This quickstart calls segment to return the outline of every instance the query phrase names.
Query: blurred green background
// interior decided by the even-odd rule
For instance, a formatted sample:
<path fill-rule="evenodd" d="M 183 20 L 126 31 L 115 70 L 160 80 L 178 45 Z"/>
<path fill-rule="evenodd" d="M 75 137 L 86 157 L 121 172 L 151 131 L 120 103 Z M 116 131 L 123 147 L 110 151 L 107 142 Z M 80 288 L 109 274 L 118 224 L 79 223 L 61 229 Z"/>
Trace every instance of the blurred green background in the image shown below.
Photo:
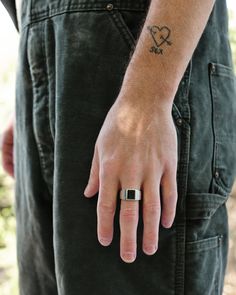
<path fill-rule="evenodd" d="M 17 285 L 18 283 L 17 278 L 15 236 L 16 224 L 14 214 L 14 180 L 4 173 L 1 164 L 1 154 L 0 157 L 0 295 L 18 295 Z M 0 51 L 0 135 L 14 107 L 15 75 L 19 37 L 18 33 L 15 29 L 10 19 L 2 5 L 0 4 L 0 39 L 7 42 L 1 42 Z M 236 206 L 236 183 L 232 189 L 232 194 L 227 203 L 229 215 L 230 236 L 229 245 L 229 256 L 225 281 L 224 291 L 224 295 L 236 295 Z M 230 38 L 235 67 L 236 70 L 236 7 L 235 0 L 228 0 L 229 14 L 229 18 Z"/>

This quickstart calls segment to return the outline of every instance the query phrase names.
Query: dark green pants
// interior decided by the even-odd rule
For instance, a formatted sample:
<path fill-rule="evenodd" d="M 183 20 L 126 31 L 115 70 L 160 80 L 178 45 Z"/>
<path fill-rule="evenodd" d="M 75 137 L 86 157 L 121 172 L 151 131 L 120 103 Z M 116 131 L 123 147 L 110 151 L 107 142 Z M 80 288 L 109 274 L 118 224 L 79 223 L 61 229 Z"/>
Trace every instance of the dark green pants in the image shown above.
<path fill-rule="evenodd" d="M 15 170 L 16 176 L 15 188 L 17 227 L 17 252 L 21 295 L 218 295 L 222 294 L 228 247 L 228 221 L 225 203 L 230 194 L 236 173 L 236 92 L 227 27 L 227 12 L 225 0 L 217 0 L 201 39 L 181 80 L 173 104 L 172 112 L 178 138 L 178 169 L 177 173 L 178 195 L 177 211 L 174 223 L 170 229 L 160 228 L 158 252 L 148 257 L 142 250 L 141 245 L 143 231 L 142 216 L 140 211 L 137 257 L 134 263 L 124 263 L 120 257 L 119 200 L 114 222 L 114 237 L 110 246 L 104 247 L 98 242 L 97 235 L 96 197 L 89 200 L 82 195 L 88 180 L 95 142 L 106 115 L 118 95 L 123 77 L 148 8 L 149 0 L 112 0 L 113 8 L 106 0 L 23 0 L 22 6 L 20 39 L 16 86 Z"/>

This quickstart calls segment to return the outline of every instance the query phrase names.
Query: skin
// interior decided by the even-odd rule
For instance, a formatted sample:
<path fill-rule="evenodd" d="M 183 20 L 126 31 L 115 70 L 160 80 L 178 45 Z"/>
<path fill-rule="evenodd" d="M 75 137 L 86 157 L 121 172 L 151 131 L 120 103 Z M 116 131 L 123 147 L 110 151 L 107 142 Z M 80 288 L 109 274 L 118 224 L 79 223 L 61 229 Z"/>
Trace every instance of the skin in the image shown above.
<path fill-rule="evenodd" d="M 128 105 L 124 100 L 120 101 L 118 100 L 107 115 L 106 120 L 96 143 L 90 178 L 89 196 L 91 196 L 99 190 L 97 207 L 98 227 L 98 235 L 100 243 L 105 246 L 110 245 L 113 234 L 113 220 L 115 212 L 117 197 L 117 191 L 123 187 L 140 188 L 144 191 L 143 200 L 143 218 L 144 222 L 143 245 L 144 252 L 147 254 L 153 254 L 157 249 L 159 222 L 161 211 L 159 187 L 161 183 L 163 189 L 162 194 L 164 195 L 162 223 L 165 227 L 170 227 L 174 219 L 177 196 L 176 178 L 177 160 L 176 154 L 177 146 L 177 141 L 176 130 L 171 115 L 171 111 L 168 105 L 161 105 L 159 110 L 146 110 L 139 108 L 133 109 L 132 104 Z M 135 259 L 136 251 L 136 233 L 138 222 L 139 201 L 127 201 L 121 200 L 120 220 L 121 236 L 120 244 L 121 250 L 121 256 L 123 260 L 128 262 Z"/>
<path fill-rule="evenodd" d="M 124 262 L 131 263 L 137 258 L 137 228 L 139 217 L 139 207 L 142 203 L 142 210 L 144 226 L 143 239 L 143 251 L 148 255 L 152 255 L 158 250 L 158 239 L 160 222 L 164 228 L 170 228 L 174 221 L 178 196 L 176 179 L 177 165 L 177 138 L 175 126 L 171 115 L 172 105 L 179 83 L 204 29 L 214 4 L 214 0 L 168 0 L 152 0 L 140 35 L 125 74 L 120 92 L 115 102 L 107 114 L 96 142 L 87 186 L 84 192 L 86 198 L 94 197 L 98 192 L 97 213 L 97 234 L 99 242 L 104 246 L 110 245 L 113 237 L 113 220 L 116 209 L 117 193 L 121 188 L 136 188 L 142 190 L 142 201 L 128 201 L 120 200 L 120 257 Z M 4 169 L 12 176 L 13 166 L 12 152 L 13 146 L 13 137 L 12 126 L 10 122 L 3 134 L 2 156 Z M 167 40 L 162 43 L 163 38 Z"/>
<path fill-rule="evenodd" d="M 120 92 L 115 102 L 109 111 L 96 141 L 87 188 L 84 192 L 86 197 L 94 197 L 98 191 L 97 214 L 97 233 L 99 242 L 104 246 L 108 246 L 111 242 L 113 237 L 113 220 L 116 207 L 118 189 L 124 188 L 133 188 L 142 189 L 142 210 L 144 226 L 142 248 L 147 255 L 152 255 L 157 251 L 160 222 L 163 227 L 168 228 L 173 224 L 178 196 L 176 179 L 177 167 L 177 136 L 171 113 L 173 101 L 180 81 L 205 27 L 215 1 L 211 0 L 168 0 L 152 0 L 142 29 L 134 51 L 125 74 Z M 140 201 L 127 201 L 118 199 L 121 203 L 119 216 L 120 224 L 120 256 L 123 261 L 129 263 L 135 261 L 137 254 L 137 230 Z M 157 30 L 155 41 L 149 29 Z M 161 42 L 168 35 L 168 40 L 158 47 Z M 160 203 L 160 197 L 162 201 L 162 207 Z"/>
<path fill-rule="evenodd" d="M 13 114 L 7 123 L 7 124 L 2 135 L 1 142 L 0 147 L 1 145 L 2 155 L 2 164 L 4 169 L 10 176 L 14 178 L 14 158 L 13 154 L 14 138 L 13 130 L 14 124 L 14 116 Z"/>

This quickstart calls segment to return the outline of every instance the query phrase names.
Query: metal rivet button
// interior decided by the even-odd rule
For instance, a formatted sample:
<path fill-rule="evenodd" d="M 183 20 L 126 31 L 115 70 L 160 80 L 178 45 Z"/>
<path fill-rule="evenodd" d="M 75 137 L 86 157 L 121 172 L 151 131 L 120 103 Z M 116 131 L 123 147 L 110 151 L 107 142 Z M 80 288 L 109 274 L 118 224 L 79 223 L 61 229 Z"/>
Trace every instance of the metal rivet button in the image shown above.
<path fill-rule="evenodd" d="M 215 65 L 213 64 L 211 64 L 211 72 L 214 73 L 216 69 Z"/>
<path fill-rule="evenodd" d="M 219 242 L 221 243 L 223 239 L 223 235 L 220 235 L 218 238 Z"/>
<path fill-rule="evenodd" d="M 177 122 L 178 125 L 181 125 L 182 123 L 182 119 L 180 118 L 178 118 L 176 122 Z"/>
<path fill-rule="evenodd" d="M 113 5 L 114 4 L 110 3 L 109 4 L 108 3 L 106 7 L 107 9 L 108 10 L 112 10 L 113 9 Z"/>
<path fill-rule="evenodd" d="M 219 172 L 217 171 L 215 171 L 215 177 L 218 178 L 219 176 Z"/>

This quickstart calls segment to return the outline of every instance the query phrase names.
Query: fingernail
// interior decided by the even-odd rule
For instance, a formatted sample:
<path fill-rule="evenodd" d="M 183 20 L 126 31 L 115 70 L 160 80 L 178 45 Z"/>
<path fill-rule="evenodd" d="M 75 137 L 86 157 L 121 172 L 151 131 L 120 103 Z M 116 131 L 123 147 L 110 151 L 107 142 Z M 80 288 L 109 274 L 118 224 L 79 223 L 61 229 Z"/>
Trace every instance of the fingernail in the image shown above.
<path fill-rule="evenodd" d="M 103 246 L 107 246 L 111 243 L 111 239 L 101 238 L 100 237 L 99 241 Z"/>
<path fill-rule="evenodd" d="M 163 223 L 162 223 L 165 228 L 169 228 L 173 225 L 172 224 L 171 222 L 163 221 Z"/>
<path fill-rule="evenodd" d="M 148 247 L 144 247 L 144 249 L 145 253 L 151 255 L 155 253 L 157 248 L 158 247 L 152 246 L 146 246 Z"/>
<path fill-rule="evenodd" d="M 127 262 L 133 262 L 135 260 L 136 256 L 134 253 L 127 252 L 122 255 L 123 260 L 125 260 Z"/>

